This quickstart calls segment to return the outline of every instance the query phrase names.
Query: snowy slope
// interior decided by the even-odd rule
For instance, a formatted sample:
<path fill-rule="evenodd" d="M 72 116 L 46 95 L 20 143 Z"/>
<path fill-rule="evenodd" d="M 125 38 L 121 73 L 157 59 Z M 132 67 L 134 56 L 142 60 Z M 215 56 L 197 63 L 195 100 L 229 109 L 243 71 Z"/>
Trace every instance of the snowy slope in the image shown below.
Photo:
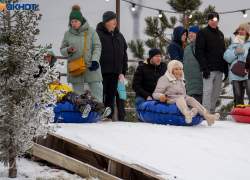
<path fill-rule="evenodd" d="M 249 140 L 250 136 L 250 124 L 242 124 L 231 121 L 219 121 L 209 128 L 204 120 L 202 124 L 192 127 L 157 125 L 146 123 L 129 123 L 119 122 L 88 124 L 60 124 L 61 128 L 58 129 L 57 134 L 97 150 L 131 164 L 138 164 L 150 169 L 156 169 L 172 176 L 177 176 L 177 179 L 188 180 L 245 180 L 250 179 L 250 144 Z"/>

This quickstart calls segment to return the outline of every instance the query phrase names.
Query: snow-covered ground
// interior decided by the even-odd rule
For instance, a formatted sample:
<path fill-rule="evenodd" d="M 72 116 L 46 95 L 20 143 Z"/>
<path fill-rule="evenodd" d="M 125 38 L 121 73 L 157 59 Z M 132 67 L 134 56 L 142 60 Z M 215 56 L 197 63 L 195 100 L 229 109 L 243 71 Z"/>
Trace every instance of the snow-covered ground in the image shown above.
<path fill-rule="evenodd" d="M 18 161 L 18 173 L 17 178 L 15 178 L 13 179 L 24 180 L 22 179 L 29 180 L 86 180 L 85 178 L 81 178 L 81 177 L 75 174 L 72 174 L 68 173 L 65 171 L 57 169 L 53 169 L 47 166 L 41 166 L 37 163 L 31 161 L 23 158 Z M 2 162 L 1 164 L 0 162 L 0 179 L 6 180 L 11 178 L 7 178 L 8 176 L 8 168 L 3 166 Z M 99 180 L 95 178 L 91 178 L 93 179 L 87 179 L 90 180 Z"/>
<path fill-rule="evenodd" d="M 131 164 L 137 164 L 150 169 L 156 169 L 160 171 L 182 180 L 246 180 L 250 179 L 250 175 L 249 171 L 250 167 L 250 124 L 244 124 L 231 121 L 218 121 L 210 128 L 204 120 L 200 125 L 189 127 L 160 125 L 145 123 L 135 123 L 117 122 L 103 123 L 81 124 L 60 124 L 61 128 L 58 129 L 57 134 L 102 152 L 113 157 Z"/>

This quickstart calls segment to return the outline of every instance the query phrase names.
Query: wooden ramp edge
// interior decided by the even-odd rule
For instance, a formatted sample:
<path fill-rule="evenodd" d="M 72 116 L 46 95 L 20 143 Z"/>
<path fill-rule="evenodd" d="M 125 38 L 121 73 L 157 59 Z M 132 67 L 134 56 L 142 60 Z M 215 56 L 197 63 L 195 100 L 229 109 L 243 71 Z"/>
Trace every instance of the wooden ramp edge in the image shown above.
<path fill-rule="evenodd" d="M 113 176 L 126 180 L 168 180 L 171 175 L 164 173 L 152 168 L 148 169 L 139 165 L 135 164 L 129 164 L 118 159 L 114 158 L 99 151 L 92 149 L 90 145 L 86 146 L 66 138 L 49 131 L 46 140 L 41 137 L 36 139 L 36 143 L 58 152 L 75 159 L 79 161 L 94 167 L 100 170 L 102 170 Z M 102 178 L 99 179 L 102 180 Z"/>
<path fill-rule="evenodd" d="M 54 164 L 64 168 L 82 176 L 87 178 L 90 177 L 98 178 L 102 180 L 121 180 L 121 179 L 107 173 L 108 172 L 103 171 L 84 163 L 60 153 L 35 143 L 31 149 L 27 152 L 35 156 Z"/>

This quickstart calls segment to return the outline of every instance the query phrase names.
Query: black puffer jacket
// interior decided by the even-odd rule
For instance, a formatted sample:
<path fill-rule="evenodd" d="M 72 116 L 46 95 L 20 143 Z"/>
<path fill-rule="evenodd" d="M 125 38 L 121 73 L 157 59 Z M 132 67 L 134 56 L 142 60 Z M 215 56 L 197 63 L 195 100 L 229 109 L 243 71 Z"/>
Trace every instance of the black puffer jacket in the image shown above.
<path fill-rule="evenodd" d="M 195 56 L 200 66 L 200 70 L 202 71 L 207 68 L 211 71 L 218 71 L 226 73 L 228 72 L 228 67 L 227 63 L 224 59 L 223 57 L 225 50 L 224 35 L 218 28 L 217 26 L 216 30 L 208 25 L 207 27 L 202 29 L 198 31 L 196 38 L 195 52 Z"/>
<path fill-rule="evenodd" d="M 100 22 L 97 26 L 96 30 L 99 36 L 102 46 L 102 50 L 100 60 L 102 74 L 105 73 L 114 73 L 121 74 L 121 73 L 125 76 L 127 69 L 128 65 L 127 64 L 128 60 L 127 51 L 126 53 L 127 47 L 127 45 L 125 40 L 123 36 L 119 31 L 117 27 L 115 29 L 113 33 L 113 35 L 110 33 L 102 22 Z"/>
<path fill-rule="evenodd" d="M 144 98 L 145 99 L 147 99 L 148 95 L 152 97 L 152 93 L 153 93 L 156 87 L 158 79 L 165 74 L 165 73 L 167 69 L 167 65 L 164 63 L 160 63 L 160 65 L 156 67 L 148 62 L 150 62 L 150 58 L 146 60 L 138 66 L 134 74 L 132 89 L 136 92 L 136 96 L 140 96 Z"/>

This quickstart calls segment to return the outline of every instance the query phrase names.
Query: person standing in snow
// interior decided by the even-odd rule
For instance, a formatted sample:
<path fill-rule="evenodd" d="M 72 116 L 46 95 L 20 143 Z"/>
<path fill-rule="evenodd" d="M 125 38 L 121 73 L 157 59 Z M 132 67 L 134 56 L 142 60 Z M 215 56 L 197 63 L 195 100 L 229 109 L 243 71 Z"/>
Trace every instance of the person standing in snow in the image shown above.
<path fill-rule="evenodd" d="M 90 88 L 91 93 L 101 105 L 103 105 L 102 100 L 103 102 L 103 91 L 101 69 L 99 66 L 99 62 L 101 51 L 101 43 L 97 33 L 94 28 L 90 27 L 88 21 L 82 16 L 81 9 L 79 5 L 73 5 L 72 10 L 69 16 L 68 30 L 65 32 L 60 49 L 62 55 L 68 58 L 68 63 L 69 63 L 83 56 L 85 36 L 85 30 L 87 30 L 87 37 L 85 59 L 85 63 L 88 70 L 85 72 L 73 77 L 70 74 L 67 66 L 67 82 L 72 84 L 74 91 L 78 94 L 83 94 L 84 90 L 84 83 L 88 83 Z"/>
<path fill-rule="evenodd" d="M 211 126 L 214 122 L 214 121 L 219 119 L 220 115 L 216 113 L 212 115 L 197 101 L 192 97 L 187 96 L 186 93 L 185 85 L 184 80 L 183 65 L 180 61 L 176 60 L 172 60 L 168 65 L 166 73 L 161 77 L 159 79 L 157 83 L 157 85 L 154 92 L 153 93 L 153 97 L 155 100 L 159 100 L 161 102 L 166 102 L 176 104 L 178 108 L 182 113 L 185 117 L 185 118 L 186 123 L 191 123 L 194 116 L 196 116 L 197 112 L 199 112 L 206 119 L 209 126 Z M 190 110 L 187 105 L 194 107 Z"/>
<path fill-rule="evenodd" d="M 200 71 L 202 72 L 203 80 L 203 97 L 202 104 L 206 110 L 210 110 L 211 112 L 215 112 L 215 106 L 220 94 L 222 82 L 223 72 L 225 75 L 224 81 L 228 76 L 228 66 L 227 62 L 223 59 L 223 55 L 225 51 L 224 35 L 218 28 L 219 18 L 219 14 L 216 12 L 212 12 L 208 14 L 208 26 L 198 31 L 196 38 L 195 51 L 195 56 L 200 66 Z"/>
<path fill-rule="evenodd" d="M 250 37 L 249 33 L 250 29 L 250 22 L 244 22 L 239 25 L 238 32 L 239 34 L 234 38 L 233 42 L 228 48 L 224 54 L 224 59 L 228 62 L 230 66 L 229 77 L 229 81 L 233 86 L 235 98 L 235 106 L 239 105 L 240 104 L 244 104 L 244 98 L 245 90 L 244 90 L 246 87 L 246 93 L 248 97 L 250 104 L 250 81 L 248 78 L 248 71 L 245 72 L 245 69 L 249 69 L 248 65 L 243 65 L 248 61 L 246 61 L 248 53 L 248 49 L 250 48 Z M 241 68 L 237 65 L 242 64 L 242 68 Z M 233 71 L 236 67 L 237 71 Z"/>
<path fill-rule="evenodd" d="M 171 42 L 168 48 L 168 52 L 170 56 L 171 60 L 178 60 L 182 62 L 183 62 L 183 58 L 184 50 L 185 49 L 187 45 L 186 43 L 188 34 L 188 30 L 180 26 L 179 26 L 175 28 L 174 29 L 173 35 L 174 37 L 173 42 Z"/>
<path fill-rule="evenodd" d="M 132 87 L 133 89 L 136 93 L 136 97 L 134 103 L 135 109 L 137 109 L 139 105 L 143 102 L 147 100 L 152 100 L 152 93 L 154 92 L 157 82 L 160 77 L 164 75 L 167 69 L 167 65 L 166 64 L 161 62 L 161 53 L 159 49 L 152 49 L 150 50 L 149 51 L 149 58 L 139 65 L 136 70 L 134 74 L 133 82 Z"/>
<path fill-rule="evenodd" d="M 183 71 L 185 75 L 185 82 L 186 86 L 187 94 L 188 95 L 194 98 L 200 103 L 202 104 L 203 88 L 203 82 L 200 70 L 200 66 L 194 55 L 195 49 L 195 47 L 196 35 L 199 29 L 199 26 L 196 26 L 196 25 L 189 28 L 189 38 L 191 42 L 190 43 L 185 49 L 184 51 L 183 62 Z"/>
<path fill-rule="evenodd" d="M 125 40 L 122 34 L 120 33 L 118 28 L 116 27 L 117 23 L 117 17 L 115 13 L 111 11 L 108 11 L 103 14 L 103 20 L 97 26 L 96 31 L 100 38 L 102 46 L 100 61 L 102 73 L 103 81 L 103 97 L 105 106 L 111 107 L 112 113 L 107 118 L 111 119 L 114 113 L 114 101 L 117 91 L 118 79 L 122 84 L 128 67 L 127 62 L 128 62 L 127 49 L 127 45 Z"/>

